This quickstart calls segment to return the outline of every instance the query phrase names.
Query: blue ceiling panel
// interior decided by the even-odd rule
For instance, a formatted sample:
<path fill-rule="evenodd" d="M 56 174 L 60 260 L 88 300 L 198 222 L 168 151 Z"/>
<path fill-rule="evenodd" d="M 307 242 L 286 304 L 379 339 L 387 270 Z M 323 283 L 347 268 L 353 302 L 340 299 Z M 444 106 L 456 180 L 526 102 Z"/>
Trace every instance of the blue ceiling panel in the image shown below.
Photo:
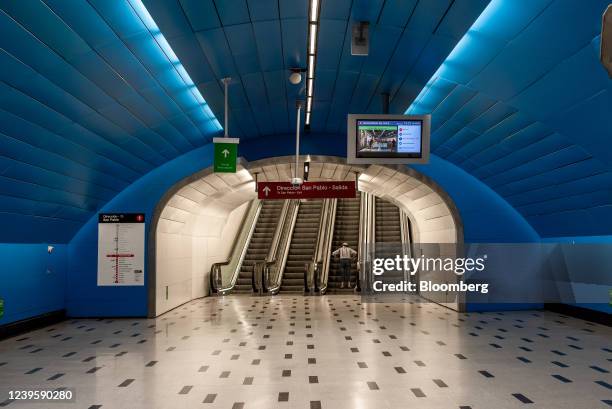
<path fill-rule="evenodd" d="M 590 44 L 560 63 L 547 73 L 536 83 L 509 101 L 509 103 L 526 113 L 546 118 L 570 108 L 578 102 L 588 98 L 607 86 L 609 82 L 608 75 L 598 61 L 598 52 Z M 559 86 L 570 76 L 582 85 L 571 92 L 567 92 L 565 88 Z M 546 97 L 548 104 L 541 104 L 541 97 Z"/>
<path fill-rule="evenodd" d="M 304 19 L 305 21 L 308 17 L 308 8 L 309 0 L 279 0 L 280 16 L 281 20 L 300 19 L 298 20 Z M 298 21 L 294 21 L 294 23 L 298 24 Z"/>
<path fill-rule="evenodd" d="M 610 149 L 610 142 L 612 138 L 612 92 L 608 90 L 604 90 L 597 93 L 593 96 L 578 103 L 573 107 L 548 118 L 547 123 L 552 124 L 563 132 L 573 143 L 578 143 L 586 149 L 595 157 L 601 160 L 612 168 L 612 152 Z"/>
<path fill-rule="evenodd" d="M 383 26 L 397 27 L 402 28 L 405 26 L 415 10 L 415 8 L 419 1 L 417 0 L 387 0 L 384 4 L 378 23 Z M 473 20 L 469 23 L 473 22 Z"/>
<path fill-rule="evenodd" d="M 256 42 L 253 33 L 253 24 L 241 24 L 227 27 L 226 26 L 225 31 L 233 57 L 237 67 L 238 72 L 242 75 L 249 73 L 260 72 L 261 70 L 258 59 Z"/>
<path fill-rule="evenodd" d="M 369 74 L 362 72 L 359 77 L 358 82 L 352 93 L 351 100 L 349 107 L 349 112 L 353 112 L 357 113 L 366 111 L 369 100 L 376 88 L 378 76 Z"/>
<path fill-rule="evenodd" d="M 573 195 L 580 195 L 596 191 L 600 191 L 602 184 L 608 183 L 608 186 L 612 186 L 612 175 L 608 172 L 603 171 L 594 173 L 589 169 L 588 160 L 575 165 L 578 166 L 584 166 L 584 173 L 580 174 L 571 174 L 575 166 L 569 166 L 555 171 L 551 171 L 549 176 L 554 176 L 553 173 L 558 172 L 567 172 L 567 180 L 554 180 L 547 186 L 543 188 L 534 189 L 515 194 L 508 197 L 515 205 L 523 204 L 536 203 L 552 199 L 559 199 L 567 196 L 569 191 Z M 608 193 L 610 196 L 610 189 L 607 189 Z"/>
<path fill-rule="evenodd" d="M 131 182 L 137 177 L 137 173 L 118 164 L 112 158 L 108 158 L 97 152 L 86 147 L 79 143 L 80 141 L 75 142 L 65 139 L 58 135 L 52 133 L 47 130 L 20 118 L 5 111 L 0 110 L 0 129 L 4 134 L 24 142 L 39 149 L 43 152 L 49 152 L 51 160 L 56 160 L 61 157 L 64 157 L 91 169 L 88 173 L 92 172 L 101 177 L 108 179 L 108 174 L 116 174 L 116 184 L 120 187 L 124 187 Z"/>
<path fill-rule="evenodd" d="M 291 68 L 307 68 L 308 0 L 73 0 L 33 0 L 0 3 L 0 202 L 0 222 L 9 223 L 0 233 L 0 241 L 65 241 L 108 200 L 139 177 L 166 162 L 205 143 L 222 131 L 218 118 L 223 118 L 224 97 L 221 79 L 229 76 L 230 134 L 245 139 L 294 133 L 296 119 L 295 100 L 304 98 L 304 82 L 294 86 L 287 81 Z M 381 93 L 391 94 L 390 112 L 432 113 L 432 151 L 482 180 L 521 212 L 542 236 L 596 234 L 612 228 L 612 210 L 611 186 L 612 178 L 612 82 L 598 63 L 600 15 L 610 0 L 533 0 L 525 3 L 512 0 L 322 0 L 311 132 L 345 133 L 346 113 L 381 112 Z M 369 56 L 351 56 L 351 26 L 357 21 L 370 21 L 371 44 Z M 28 235 L 15 228 L 15 220 L 32 230 Z"/>
<path fill-rule="evenodd" d="M 263 77 L 260 71 L 255 73 L 242 76 L 242 80 L 246 93 L 248 101 L 257 101 L 262 100 L 267 101 L 266 89 Z M 254 119 L 256 120 L 258 127 L 260 133 L 264 135 L 274 134 L 274 129 L 268 103 L 260 106 L 254 106 Z"/>
<path fill-rule="evenodd" d="M 277 19 L 279 14 L 278 5 L 278 0 L 248 0 L 248 11 L 249 11 L 251 20 L 254 22 L 258 21 L 273 20 Z"/>
<path fill-rule="evenodd" d="M 612 218 L 610 189 L 612 158 L 609 142 L 612 138 L 612 106 L 611 81 L 599 64 L 597 42 L 602 13 L 608 2 L 603 0 L 580 3 L 569 0 L 545 0 L 521 3 L 504 0 L 493 0 L 441 65 L 408 109 L 408 113 L 433 113 L 432 145 L 434 152 L 450 160 L 486 183 L 518 209 L 542 236 L 553 236 L 564 230 L 566 235 L 602 234 L 602 228 L 594 221 L 593 214 Z M 471 91 L 472 98 L 452 100 L 457 91 L 465 88 Z M 568 217 L 583 217 L 582 223 L 567 223 L 562 230 L 557 224 Z M 440 30 L 449 23 L 440 24 Z"/>
<path fill-rule="evenodd" d="M 351 19 L 354 21 L 363 21 L 374 22 L 378 21 L 380 15 L 381 9 L 384 3 L 384 0 L 353 0 L 351 12 Z"/>
<path fill-rule="evenodd" d="M 322 21 L 327 20 L 347 20 L 350 14 L 350 10 L 352 5 L 353 0 L 336 0 L 332 1 L 325 1 L 321 2 L 320 11 L 320 18 Z"/>
<path fill-rule="evenodd" d="M 471 96 L 463 105 L 458 107 L 459 109 L 452 115 L 451 119 L 459 123 L 466 125 L 475 120 L 489 110 L 495 103 L 495 101 L 481 94 L 478 93 Z M 437 137 L 436 140 L 438 142 Z"/>
<path fill-rule="evenodd" d="M 7 224 L 0 233 L 0 241 L 67 241 L 86 220 L 130 183 L 156 167 L 206 142 L 220 131 L 220 125 L 178 58 L 140 0 L 102 1 L 98 0 L 67 2 L 56 0 L 33 0 L 28 2 L 11 1 L 0 4 L 0 119 L 0 221 L 20 224 L 20 231 Z M 198 78 L 212 80 L 213 75 L 207 62 L 199 63 Z M 193 33 L 175 26 L 174 35 L 180 38 L 179 44 L 185 48 L 185 33 Z"/>
<path fill-rule="evenodd" d="M 290 19 L 281 23 L 281 32 L 282 36 L 283 52 L 285 67 L 306 67 L 307 62 L 306 49 L 308 27 L 307 26 L 307 19 Z"/>
<path fill-rule="evenodd" d="M 317 71 L 322 70 L 332 70 L 337 71 L 339 61 L 341 57 L 345 35 L 347 28 L 347 21 L 343 20 L 322 20 L 319 27 L 319 38 L 324 39 L 328 46 L 320 48 L 317 55 L 317 60 L 316 67 Z"/>
<path fill-rule="evenodd" d="M 453 89 L 447 96 L 436 108 L 436 117 L 432 119 L 431 129 L 434 133 L 438 127 L 444 124 L 449 119 L 455 115 L 457 111 L 461 109 L 475 97 L 476 93 L 474 90 L 462 86 L 458 86 L 453 88 Z M 459 119 L 453 118 L 457 121 Z"/>
<path fill-rule="evenodd" d="M 255 47 L 259 56 L 260 65 L 263 72 L 269 71 L 282 70 L 283 68 L 282 42 L 280 30 L 280 24 L 278 20 L 272 20 L 253 23 L 253 29 L 256 42 Z"/>
<path fill-rule="evenodd" d="M 4 129 L 0 133 L 0 141 L 2 142 L 3 150 L 0 162 L 0 174 L 16 163 L 39 167 L 41 171 L 46 171 L 53 172 L 58 175 L 61 175 L 72 184 L 72 180 L 78 181 L 88 186 L 90 190 L 113 196 L 120 190 L 128 185 L 128 183 L 119 181 L 115 183 L 110 182 L 104 175 L 90 167 L 78 163 L 69 159 L 60 160 L 65 157 L 57 154 L 49 155 L 45 155 L 43 150 L 4 133 Z"/>
<path fill-rule="evenodd" d="M 231 77 L 237 75 L 230 49 L 226 39 L 224 30 L 221 28 L 197 32 L 195 34 L 202 48 L 203 52 L 207 55 L 214 73 L 217 78 Z"/>
<path fill-rule="evenodd" d="M 473 2 L 472 6 L 445 0 L 440 2 L 400 1 L 339 0 L 321 2 L 319 40 L 313 109 L 312 129 L 342 129 L 346 122 L 345 114 L 351 110 L 375 112 L 380 109 L 380 99 L 377 95 L 383 92 L 395 93 L 408 80 L 414 88 L 413 92 L 396 101 L 395 111 L 399 112 L 426 82 L 437 66 L 464 33 L 469 25 L 484 8 L 488 0 Z M 245 81 L 234 81 L 230 87 L 230 109 L 245 113 L 246 106 L 255 123 L 273 123 L 272 132 L 282 134 L 293 133 L 295 114 L 295 99 L 304 99 L 305 87 L 290 85 L 287 80 L 290 68 L 307 68 L 308 0 L 282 0 L 277 2 L 245 0 L 241 1 L 165 2 L 161 5 L 159 0 L 143 0 L 167 39 L 188 71 L 198 70 L 198 59 L 210 66 L 217 81 L 226 76 L 236 77 L 260 72 L 263 77 L 267 94 L 245 90 Z M 352 56 L 350 52 L 350 32 L 353 22 L 370 21 L 371 46 L 369 56 Z M 218 91 L 209 89 L 211 80 L 195 82 L 207 100 L 214 114 L 221 117 L 223 108 Z M 242 121 L 238 121 L 244 137 L 265 134 L 269 128 L 265 126 L 253 127 Z M 260 121 L 258 115 L 271 115 L 271 121 Z M 441 34 L 434 32 L 444 25 L 446 31 Z M 422 53 L 429 43 L 433 50 Z M 438 43 L 445 43 L 444 48 L 436 50 Z M 348 77 L 349 84 L 338 84 Z M 198 45 L 188 39 L 197 38 Z M 175 47 L 174 40 L 181 40 Z"/>
<path fill-rule="evenodd" d="M 380 26 L 372 33 L 370 46 L 371 48 L 368 58 L 363 63 L 362 72 L 369 74 L 380 76 L 384 71 L 387 62 L 393 54 L 396 45 L 402 32 L 401 28 Z"/>
<path fill-rule="evenodd" d="M 211 30 L 210 29 L 221 27 L 221 22 L 214 3 L 210 0 L 179 0 L 180 8 L 176 8 L 168 6 L 164 8 L 163 13 L 158 11 L 155 15 L 167 15 L 170 13 L 168 20 L 171 24 L 176 20 L 176 31 L 186 35 L 184 25 L 183 16 L 178 14 L 181 7 L 182 11 L 187 18 L 191 27 L 194 31 Z M 231 11 L 224 7 L 223 12 L 227 19 L 240 19 L 242 13 L 240 11 L 233 17 Z M 163 2 L 170 3 L 164 0 L 159 0 L 160 4 Z M 167 38 L 172 38 L 172 35 L 168 35 Z M 174 33 L 174 29 L 168 33 Z M 155 12 L 153 7 L 151 12 Z M 166 33 L 166 29 L 164 29 L 164 34 Z M 146 6 L 149 7 L 149 2 Z"/>
<path fill-rule="evenodd" d="M 566 196 L 562 199 L 548 201 L 540 203 L 521 206 L 517 206 L 517 208 L 528 216 L 534 216 L 542 214 L 548 214 L 552 212 L 559 212 L 568 211 L 583 207 L 585 203 L 589 203 L 589 205 L 594 207 L 601 206 L 612 205 L 612 191 L 599 191 L 577 196 Z"/>
<path fill-rule="evenodd" d="M 488 4 L 489 0 L 454 0 L 446 13 L 446 17 L 441 21 L 436 29 L 435 33 L 439 35 L 446 36 L 457 39 L 461 39 Z"/>
<path fill-rule="evenodd" d="M 438 147 L 435 151 L 435 153 L 440 155 L 441 157 L 446 158 L 455 154 L 459 149 L 480 136 L 480 134 L 466 127 L 461 128 L 450 138 L 448 138 L 444 145 Z"/>
<path fill-rule="evenodd" d="M 548 155 L 546 164 L 532 167 L 532 176 L 527 177 L 508 184 L 496 187 L 497 191 L 504 196 L 514 195 L 522 192 L 539 189 L 542 186 L 548 186 L 560 183 L 560 181 L 565 181 L 586 178 L 595 174 L 601 173 L 602 169 L 584 157 L 582 152 L 572 152 L 567 149 L 559 152 L 557 155 Z"/>
<path fill-rule="evenodd" d="M 511 151 L 508 155 L 474 170 L 473 173 L 493 187 L 511 182 L 511 181 L 525 178 L 532 174 L 532 163 L 537 162 L 541 157 L 563 149 L 569 148 L 571 144 L 566 138 L 557 133 L 547 135 L 541 139 L 525 147 Z M 487 177 L 479 174 L 483 171 L 486 172 Z"/>

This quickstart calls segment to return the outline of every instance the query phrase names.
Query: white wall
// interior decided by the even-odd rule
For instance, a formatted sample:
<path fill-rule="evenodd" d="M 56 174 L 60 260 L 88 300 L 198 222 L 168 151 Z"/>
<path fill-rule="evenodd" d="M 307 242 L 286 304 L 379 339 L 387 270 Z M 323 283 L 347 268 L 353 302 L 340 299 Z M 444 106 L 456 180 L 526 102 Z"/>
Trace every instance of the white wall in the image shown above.
<path fill-rule="evenodd" d="M 188 301 L 208 295 L 210 267 L 213 263 L 224 261 L 228 258 L 235 236 L 239 229 L 249 201 L 255 197 L 254 187 L 249 173 L 242 169 L 236 175 L 209 175 L 180 189 L 169 201 L 161 213 L 156 233 L 156 314 L 159 315 Z"/>

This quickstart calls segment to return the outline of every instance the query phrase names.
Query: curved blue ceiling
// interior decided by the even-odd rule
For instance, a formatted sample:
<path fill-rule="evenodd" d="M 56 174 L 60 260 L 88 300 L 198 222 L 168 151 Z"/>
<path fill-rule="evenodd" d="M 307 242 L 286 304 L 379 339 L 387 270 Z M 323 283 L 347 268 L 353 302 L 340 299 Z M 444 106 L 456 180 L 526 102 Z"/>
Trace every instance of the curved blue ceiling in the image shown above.
<path fill-rule="evenodd" d="M 219 79 L 230 75 L 230 134 L 246 139 L 291 134 L 295 124 L 294 102 L 304 91 L 287 81 L 289 67 L 305 66 L 308 0 L 11 0 L 0 2 L 0 225 L 0 242 L 66 242 L 102 206 L 131 183 L 158 166 L 209 141 L 222 130 L 217 118 L 223 118 L 223 92 Z M 612 231 L 612 94 L 611 81 L 598 63 L 598 35 L 602 12 L 608 1 L 542 0 L 435 0 L 322 0 L 311 132 L 342 135 L 348 112 L 380 112 L 380 93 L 390 93 L 390 112 L 433 112 L 433 153 L 456 164 L 487 184 L 518 209 L 542 236 L 608 234 Z M 371 21 L 370 56 L 350 56 L 350 24 L 363 20 Z"/>
<path fill-rule="evenodd" d="M 292 133 L 295 128 L 295 99 L 304 97 L 304 90 L 287 82 L 291 67 L 306 67 L 308 0 L 142 0 L 215 113 L 221 117 L 223 106 L 223 95 L 218 85 L 221 78 L 232 77 L 234 83 L 230 88 L 230 134 L 243 138 Z M 345 133 L 347 112 L 380 112 L 380 93 L 390 93 L 392 112 L 402 113 L 490 1 L 488 0 L 324 0 L 321 4 L 317 62 L 316 66 L 313 111 L 311 123 L 312 132 Z M 366 57 L 352 56 L 350 50 L 351 23 L 364 20 L 370 22 L 370 55 Z"/>
<path fill-rule="evenodd" d="M 542 236 L 611 234 L 612 228 L 612 81 L 599 62 L 599 40 L 602 14 L 610 1 L 606 0 L 579 2 L 572 0 L 532 0 L 517 7 L 517 2 L 493 0 L 408 109 L 408 113 L 432 113 L 432 152 L 458 165 L 493 188 L 522 214 Z"/>
<path fill-rule="evenodd" d="M 104 204 L 132 182 L 159 165 L 209 141 L 221 128 L 205 101 L 138 0 L 122 1 L 91 0 L 85 1 L 43 0 L 23 1 L 12 0 L 0 2 L 0 209 L 1 241 L 65 241 Z"/>

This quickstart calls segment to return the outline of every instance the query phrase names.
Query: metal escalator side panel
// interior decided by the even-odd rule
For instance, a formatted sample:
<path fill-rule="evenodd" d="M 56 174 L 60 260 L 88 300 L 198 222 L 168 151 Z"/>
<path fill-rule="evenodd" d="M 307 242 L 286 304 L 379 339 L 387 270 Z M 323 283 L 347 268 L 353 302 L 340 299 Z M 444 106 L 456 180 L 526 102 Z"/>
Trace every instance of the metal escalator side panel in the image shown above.
<path fill-rule="evenodd" d="M 228 280 L 222 280 L 222 287 L 218 289 L 219 294 L 223 295 L 232 291 L 236 283 L 244 258 L 246 254 L 246 250 L 251 241 L 253 233 L 261 212 L 262 204 L 257 198 L 251 201 L 242 221 L 242 226 L 234 242 L 230 251 L 230 258 L 228 261 L 226 272 L 221 266 L 221 275 L 230 275 Z M 224 281 L 229 284 L 223 285 Z M 237 260 L 235 264 L 233 262 Z"/>
<path fill-rule="evenodd" d="M 240 261 L 240 265 L 236 279 L 233 288 L 235 292 L 245 292 L 250 293 L 252 290 L 252 285 L 253 269 L 256 262 L 264 260 L 267 256 L 269 247 L 269 243 L 272 238 L 274 230 L 278 221 L 278 217 L 282 208 L 282 203 L 275 203 L 268 201 L 261 201 L 261 209 L 253 229 L 250 240 L 244 248 L 244 255 Z"/>
<path fill-rule="evenodd" d="M 333 240 L 338 203 L 338 199 L 331 199 L 327 209 L 326 220 L 326 224 L 322 233 L 324 236 L 324 243 L 322 247 L 322 255 L 320 264 L 321 272 L 315 272 L 315 274 L 319 274 L 320 278 L 319 289 L 320 294 L 324 294 L 327 290 L 329 270 L 330 265 Z"/>

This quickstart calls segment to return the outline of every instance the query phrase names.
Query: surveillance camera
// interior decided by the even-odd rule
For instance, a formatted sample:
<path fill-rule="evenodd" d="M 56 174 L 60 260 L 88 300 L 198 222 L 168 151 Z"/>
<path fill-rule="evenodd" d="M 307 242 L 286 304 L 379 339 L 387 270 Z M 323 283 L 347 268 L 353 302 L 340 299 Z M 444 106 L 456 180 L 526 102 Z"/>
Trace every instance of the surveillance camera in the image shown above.
<path fill-rule="evenodd" d="M 301 76 L 300 72 L 294 72 L 289 76 L 289 80 L 292 84 L 296 85 L 300 83 L 302 79 L 302 74 Z"/>
<path fill-rule="evenodd" d="M 291 182 L 292 186 L 297 187 L 301 186 L 303 183 L 302 179 L 300 178 L 292 178 Z"/>

